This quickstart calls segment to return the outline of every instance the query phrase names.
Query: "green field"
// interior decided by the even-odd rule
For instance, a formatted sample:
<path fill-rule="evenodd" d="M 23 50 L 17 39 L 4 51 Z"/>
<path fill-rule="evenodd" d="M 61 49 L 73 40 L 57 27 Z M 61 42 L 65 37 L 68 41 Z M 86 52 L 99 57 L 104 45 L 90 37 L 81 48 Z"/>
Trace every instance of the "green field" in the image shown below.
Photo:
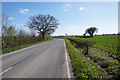
<path fill-rule="evenodd" d="M 120 35 L 103 35 L 101 36 L 95 36 L 92 38 L 79 38 L 79 39 L 92 41 L 96 43 L 93 45 L 93 46 L 104 51 L 106 51 L 105 47 L 104 47 L 106 44 L 110 46 L 113 45 L 116 47 L 118 44 L 118 36 L 120 39 Z"/>
<path fill-rule="evenodd" d="M 105 35 L 103 36 L 95 36 L 92 38 L 87 38 L 73 37 L 69 37 L 65 38 L 66 43 L 69 55 L 70 55 L 70 58 L 72 63 L 73 71 L 75 75 L 78 79 L 85 79 L 85 77 L 86 75 L 88 79 L 96 79 L 94 78 L 98 79 L 109 78 L 115 80 L 113 79 L 120 78 L 120 65 L 119 61 L 109 56 L 107 52 L 106 54 L 106 50 L 104 46 L 107 44 L 109 46 L 114 45 L 114 46 L 117 50 L 116 45 L 117 47 L 119 42 L 118 37 L 120 38 L 120 35 Z M 87 41 L 86 40 L 93 42 L 95 42 L 95 43 L 92 48 L 91 46 L 89 49 L 89 51 L 87 55 L 84 55 L 83 51 L 84 49 L 79 46 L 82 45 L 83 41 Z M 85 76 L 81 75 L 84 74 Z M 86 42 L 85 44 L 87 44 Z"/>

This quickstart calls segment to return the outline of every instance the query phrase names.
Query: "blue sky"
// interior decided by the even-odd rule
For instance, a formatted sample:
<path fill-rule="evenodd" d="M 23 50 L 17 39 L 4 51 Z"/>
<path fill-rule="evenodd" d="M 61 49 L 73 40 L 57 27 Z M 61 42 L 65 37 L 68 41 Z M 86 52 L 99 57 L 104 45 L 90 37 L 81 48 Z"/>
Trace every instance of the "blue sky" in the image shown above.
<path fill-rule="evenodd" d="M 29 29 L 23 25 L 29 21 L 28 17 L 40 14 L 45 14 L 43 15 L 49 14 L 53 16 L 58 20 L 60 24 L 53 35 L 63 35 L 67 33 L 69 35 L 80 35 L 84 34 L 86 28 L 91 27 L 89 26 L 94 26 L 98 28 L 98 33 L 95 34 L 108 34 L 117 33 L 118 31 L 118 3 L 116 2 L 3 2 L 2 5 L 2 10 L 4 15 L 5 13 L 8 17 L 9 15 L 9 20 L 10 20 L 12 24 L 16 24 L 16 28 L 21 29 L 25 29 L 23 30 L 29 31 Z"/>

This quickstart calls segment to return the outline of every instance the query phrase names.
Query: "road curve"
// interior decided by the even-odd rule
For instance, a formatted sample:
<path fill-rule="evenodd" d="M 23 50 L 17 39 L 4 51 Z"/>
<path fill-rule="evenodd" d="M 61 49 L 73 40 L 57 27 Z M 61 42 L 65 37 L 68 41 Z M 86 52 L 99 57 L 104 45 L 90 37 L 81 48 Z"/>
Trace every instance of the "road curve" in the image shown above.
<path fill-rule="evenodd" d="M 8 55 L 3 55 L 2 58 L 2 72 L 0 72 L 0 75 L 2 75 L 2 78 L 66 78 L 68 77 L 67 73 L 66 60 L 65 53 L 64 40 L 62 39 L 54 39 L 56 40 L 46 42 L 33 47 L 32 47 L 15 52 Z"/>

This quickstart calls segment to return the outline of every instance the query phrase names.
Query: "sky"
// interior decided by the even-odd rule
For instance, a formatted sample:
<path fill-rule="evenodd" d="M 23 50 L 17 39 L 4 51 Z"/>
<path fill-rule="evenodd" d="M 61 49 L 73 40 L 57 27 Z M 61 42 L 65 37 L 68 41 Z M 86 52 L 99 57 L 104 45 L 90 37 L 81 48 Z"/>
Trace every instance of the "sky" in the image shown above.
<path fill-rule="evenodd" d="M 2 0 L 2 2 L 119 2 L 119 0 Z"/>
<path fill-rule="evenodd" d="M 98 33 L 95 34 L 109 34 L 118 33 L 118 3 L 116 2 L 2 2 L 2 13 L 8 16 L 10 21 L 13 25 L 17 25 L 15 27 L 18 29 L 23 29 L 27 31 L 30 29 L 23 25 L 25 24 L 29 21 L 29 17 L 41 14 L 45 15 L 49 14 L 57 19 L 60 24 L 53 35 L 56 36 L 68 34 L 69 35 L 80 35 L 84 34 L 86 29 L 93 26 L 98 28 Z"/>

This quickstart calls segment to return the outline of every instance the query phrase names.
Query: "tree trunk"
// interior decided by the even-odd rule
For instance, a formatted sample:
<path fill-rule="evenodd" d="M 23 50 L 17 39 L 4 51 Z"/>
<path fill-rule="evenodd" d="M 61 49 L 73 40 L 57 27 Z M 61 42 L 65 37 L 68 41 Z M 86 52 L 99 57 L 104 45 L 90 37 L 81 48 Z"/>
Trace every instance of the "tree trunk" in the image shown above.
<path fill-rule="evenodd" d="M 93 37 L 93 35 L 90 36 Z"/>
<path fill-rule="evenodd" d="M 44 35 L 45 36 L 43 32 L 42 36 L 43 40 L 45 40 L 44 37 L 45 39 Z"/>
<path fill-rule="evenodd" d="M 93 37 L 93 34 L 90 34 L 91 37 Z"/>

